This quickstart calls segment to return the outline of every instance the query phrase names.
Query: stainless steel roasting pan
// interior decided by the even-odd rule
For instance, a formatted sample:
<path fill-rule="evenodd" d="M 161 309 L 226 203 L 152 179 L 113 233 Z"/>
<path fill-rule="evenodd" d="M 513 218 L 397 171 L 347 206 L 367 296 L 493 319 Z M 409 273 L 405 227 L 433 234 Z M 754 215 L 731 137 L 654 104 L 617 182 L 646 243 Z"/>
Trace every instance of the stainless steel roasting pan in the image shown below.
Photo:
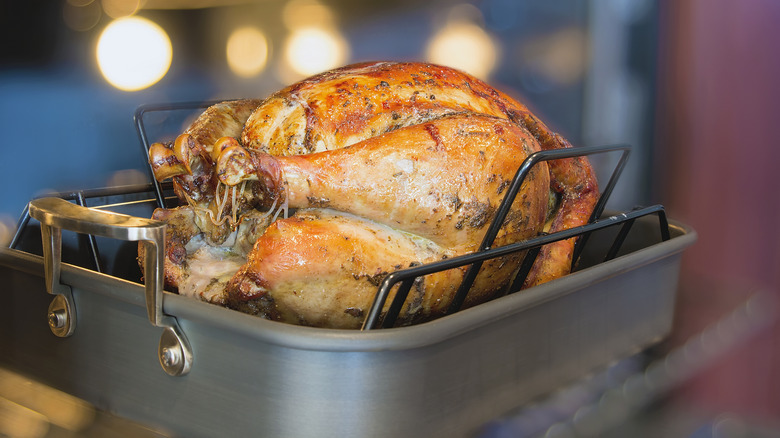
<path fill-rule="evenodd" d="M 357 331 L 310 328 L 269 321 L 162 291 L 156 303 L 149 306 L 144 285 L 116 273 L 134 265 L 134 243 L 118 244 L 115 252 L 102 250 L 105 274 L 67 262 L 82 245 L 79 235 L 62 232 L 62 268 L 58 269 L 40 255 L 40 236 L 34 226 L 27 232 L 31 250 L 0 248 L 0 333 L 0 365 L 86 400 L 98 408 L 177 436 L 384 437 L 414 436 L 433 437 L 473 436 L 484 423 L 658 341 L 671 330 L 682 251 L 697 239 L 693 229 L 670 220 L 670 239 L 662 241 L 653 215 L 636 219 L 617 258 L 600 262 L 619 229 L 607 228 L 593 233 L 581 257 L 579 270 L 563 278 L 422 324 L 407 327 Z M 185 373 L 160 367 L 179 340 L 190 354 Z M 112 210 L 149 218 L 152 202 L 125 202 Z M 63 296 L 71 305 L 72 334 L 62 333 Z M 110 247 L 116 240 L 99 238 Z"/>

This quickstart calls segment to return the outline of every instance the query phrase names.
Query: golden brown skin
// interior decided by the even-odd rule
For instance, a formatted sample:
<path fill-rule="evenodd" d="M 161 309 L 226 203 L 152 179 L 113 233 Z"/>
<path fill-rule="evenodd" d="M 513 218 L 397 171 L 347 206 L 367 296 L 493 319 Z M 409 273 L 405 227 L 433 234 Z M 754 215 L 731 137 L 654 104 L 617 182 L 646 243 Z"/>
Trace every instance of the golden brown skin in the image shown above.
<path fill-rule="evenodd" d="M 227 288 L 228 303 L 230 307 L 290 323 L 322 327 L 359 328 L 372 302 L 380 281 L 390 272 L 423 263 L 439 260 L 449 253 L 432 242 L 362 218 L 328 209 L 307 209 L 299 211 L 292 217 L 275 221 L 258 240 L 246 263 L 232 279 Z M 416 285 L 401 314 L 402 322 L 409 323 L 441 314 L 445 308 L 441 301 L 452 295 L 462 272 L 458 270 L 435 274 Z"/>
<path fill-rule="evenodd" d="M 219 103 L 209 107 L 192 123 L 188 129 L 171 144 L 154 143 L 150 146 L 149 161 L 155 177 L 159 182 L 173 177 L 174 191 L 182 204 L 196 205 L 201 208 L 211 210 L 213 216 L 225 216 L 220 213 L 214 201 L 220 194 L 217 177 L 214 168 L 214 154 L 218 154 L 221 148 L 225 147 L 221 140 L 240 136 L 247 119 L 263 101 L 258 99 L 245 99 Z M 244 212 L 256 202 L 251 196 L 243 196 Z M 232 210 L 232 197 L 230 200 L 229 210 Z"/>
<path fill-rule="evenodd" d="M 557 160 L 550 162 L 551 189 L 560 194 L 561 198 L 560 204 L 552 219 L 551 224 L 547 232 L 551 233 L 583 225 L 587 223 L 593 211 L 599 196 L 595 175 L 589 162 L 583 157 Z M 570 270 L 576 238 L 572 238 L 543 246 L 535 264 L 524 283 L 524 288 L 530 287 L 542 284 L 568 274 Z M 559 143 L 569 145 L 565 141 L 559 138 Z"/>
<path fill-rule="evenodd" d="M 327 207 L 434 242 L 446 251 L 474 250 L 520 162 L 515 162 L 533 151 L 571 147 L 563 138 L 552 132 L 524 106 L 472 76 L 444 67 L 418 63 L 377 62 L 356 64 L 321 74 L 287 87 L 258 104 L 246 119 L 241 135 L 236 134 L 235 124 L 224 130 L 222 110 L 214 109 L 172 146 L 157 147 L 151 156 L 157 179 L 172 177 L 180 198 L 198 211 L 210 210 L 213 223 L 223 226 L 232 211 L 228 229 L 236 228 L 242 214 L 287 200 L 291 207 Z M 494 246 L 535 236 L 549 217 L 548 233 L 585 224 L 599 195 L 593 171 L 585 157 L 550 162 L 537 167 L 525 189 L 535 193 L 526 200 L 532 205 L 514 209 Z M 231 302 L 243 310 L 305 324 L 332 324 L 319 315 L 295 316 L 279 304 L 290 288 L 277 274 L 275 280 L 257 280 L 270 269 L 268 259 L 253 255 L 232 282 Z M 569 272 L 574 239 L 545 246 L 527 280 L 526 287 L 546 282 Z M 488 169 L 478 160 L 485 159 L 471 144 L 491 144 L 490 151 L 505 149 L 512 159 L 496 154 L 492 163 L 501 171 Z M 455 119 L 487 131 L 469 137 L 451 129 Z M 275 226 L 273 246 L 264 234 L 251 254 L 268 252 L 257 247 L 265 245 L 273 247 L 286 239 Z M 546 211 L 547 191 L 557 192 L 561 202 L 555 211 Z M 404 170 L 421 168 L 426 176 L 403 183 Z M 521 217 L 533 224 L 520 233 L 513 218 Z M 357 220 L 331 216 L 317 221 L 336 224 Z M 479 277 L 474 289 L 488 290 L 491 283 Z M 435 160 L 444 159 L 442 174 L 435 174 Z M 430 310 L 408 312 L 410 320 Z M 523 144 L 522 154 L 508 144 Z M 303 250 L 303 246 L 291 246 L 287 251 Z M 537 191 L 542 190 L 544 197 L 536 199 Z M 345 278 L 330 279 L 335 285 Z M 238 113 L 227 103 L 229 112 Z"/>
<path fill-rule="evenodd" d="M 200 232 L 196 224 L 196 215 L 188 205 L 173 209 L 157 209 L 153 212 L 152 219 L 166 222 L 164 276 L 165 285 L 175 290 L 188 274 L 185 261 L 187 256 L 185 245 Z M 143 267 L 145 252 L 139 246 L 139 262 Z"/>
<path fill-rule="evenodd" d="M 295 155 L 337 149 L 398 128 L 417 124 L 456 112 L 468 112 L 507 117 L 512 101 L 477 79 L 452 69 L 427 64 L 381 62 L 352 65 L 318 75 L 290 86 L 273 95 L 248 119 L 242 138 L 248 148 L 259 149 L 274 155 Z"/>
<path fill-rule="evenodd" d="M 536 141 L 527 131 L 505 119 L 473 114 L 455 114 L 424 123 L 398 129 L 345 148 L 312 154 L 276 157 L 261 153 L 249 153 L 243 168 L 225 155 L 217 164 L 217 170 L 230 166 L 231 183 L 236 184 L 243 178 L 253 179 L 259 173 L 275 197 L 286 198 L 291 208 L 329 208 L 349 213 L 429 239 L 444 247 L 459 251 L 476 249 L 493 214 L 522 161 L 539 147 Z M 514 204 L 513 214 L 506 220 L 505 231 L 495 243 L 503 244 L 537 234 L 545 220 L 549 186 L 549 174 L 545 163 L 540 163 L 530 173 Z"/>
<path fill-rule="evenodd" d="M 245 264 L 225 289 L 232 307 L 242 308 L 241 303 L 258 300 L 272 306 L 275 317 L 293 323 L 358 329 L 378 286 L 377 278 L 400 268 L 464 254 L 476 250 L 515 172 L 529 154 L 539 149 L 535 139 L 520 127 L 507 120 L 483 115 L 461 114 L 401 128 L 343 149 L 288 157 L 256 156 L 250 174 L 265 173 L 263 166 L 279 168 L 279 179 L 274 182 L 280 196 L 287 196 L 291 208 L 325 208 L 348 214 L 331 214 L 328 219 L 302 220 L 300 216 L 274 223 L 256 243 Z M 531 171 L 515 201 L 496 243 L 500 245 L 532 238 L 542 230 L 547 212 L 549 174 L 544 163 Z M 426 277 L 415 289 L 419 296 L 410 300 L 400 318 L 407 322 L 443 315 L 462 276 L 461 270 Z M 472 289 L 468 305 L 489 300 L 510 277 L 514 269 L 511 263 L 486 263 L 481 275 L 492 280 Z"/>
<path fill-rule="evenodd" d="M 524 105 L 477 79 L 459 71 L 430 64 L 386 62 L 376 62 L 348 66 L 318 75 L 290 86 L 270 97 L 248 120 L 242 137 L 244 145 L 276 155 L 295 155 L 340 148 L 400 127 L 418 124 L 450 113 L 466 111 L 506 118 L 527 129 L 537 140 L 543 150 L 572 147 L 565 139 L 553 132 Z M 581 157 L 550 162 L 551 188 L 561 196 L 561 203 L 547 231 L 551 233 L 587 223 L 598 197 L 596 178 L 587 159 Z M 575 239 L 550 244 L 543 249 L 525 283 L 526 287 L 541 284 L 568 273 Z"/>
<path fill-rule="evenodd" d="M 184 133 L 192 135 L 195 141 L 207 146 L 212 145 L 218 141 L 221 137 L 239 137 L 243 131 L 246 121 L 256 109 L 263 101 L 262 99 L 241 99 L 239 100 L 224 102 L 213 105 L 205 110 L 190 126 Z"/>

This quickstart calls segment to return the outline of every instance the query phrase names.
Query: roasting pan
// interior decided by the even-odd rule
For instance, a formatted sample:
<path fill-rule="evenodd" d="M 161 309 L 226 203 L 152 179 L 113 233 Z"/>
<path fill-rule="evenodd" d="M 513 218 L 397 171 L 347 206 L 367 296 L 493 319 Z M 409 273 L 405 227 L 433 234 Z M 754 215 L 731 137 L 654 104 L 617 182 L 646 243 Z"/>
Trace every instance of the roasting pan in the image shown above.
<path fill-rule="evenodd" d="M 95 407 L 175 436 L 455 437 L 476 435 L 485 423 L 662 340 L 671 330 L 682 252 L 697 239 L 694 229 L 667 218 L 660 205 L 626 212 L 608 212 L 576 232 L 584 241 L 576 270 L 568 276 L 473 307 L 414 326 L 347 330 L 311 328 L 274 322 L 162 291 L 161 282 L 149 277 L 144 285 L 136 260 L 137 240 L 156 241 L 160 230 L 146 220 L 161 200 L 160 186 L 148 185 L 73 193 L 33 201 L 24 216 L 11 248 L 0 248 L 0 302 L 0 365 L 92 403 Z M 160 245 L 147 245 L 147 254 L 159 256 Z M 479 253 L 463 263 L 480 263 Z M 409 279 L 402 275 L 392 280 L 402 284 Z M 489 256 L 502 247 L 480 252 Z M 539 246 L 556 236 L 543 236 Z"/>
<path fill-rule="evenodd" d="M 108 412 L 181 436 L 422 436 L 473 436 L 485 422 L 659 341 L 671 330 L 681 253 L 697 238 L 693 229 L 670 220 L 670 240 L 660 241 L 654 216 L 638 218 L 624 244 L 625 254 L 598 264 L 612 236 L 593 235 L 580 261 L 589 266 L 563 278 L 416 326 L 363 331 L 320 329 L 276 323 L 165 292 L 162 302 L 163 314 L 174 315 L 192 350 L 192 364 L 189 374 L 176 378 L 162 371 L 157 350 L 163 330 L 150 324 L 143 284 L 68 263 L 62 263 L 60 280 L 72 293 L 76 319 L 73 335 L 62 338 L 53 335 L 46 318 L 52 296 L 46 292 L 44 257 L 20 249 L 0 248 L 0 275 L 4 280 L 0 310 L 2 365 L 81 398 Z M 119 245 L 114 264 L 133 263 L 134 245 Z M 63 236 L 63 254 L 78 254 L 78 236 Z M 614 234 L 618 231 L 604 229 L 599 234 Z M 27 233 L 35 235 L 34 225 Z"/>

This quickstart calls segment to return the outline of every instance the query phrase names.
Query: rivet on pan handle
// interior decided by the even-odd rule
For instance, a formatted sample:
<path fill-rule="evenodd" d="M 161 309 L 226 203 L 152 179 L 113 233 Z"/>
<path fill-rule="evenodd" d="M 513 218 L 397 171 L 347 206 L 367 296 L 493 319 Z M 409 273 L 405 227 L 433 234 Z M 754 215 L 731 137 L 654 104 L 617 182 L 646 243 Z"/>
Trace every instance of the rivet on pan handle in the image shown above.
<path fill-rule="evenodd" d="M 55 335 L 63 337 L 69 336 L 75 331 L 75 308 L 71 287 L 60 283 L 61 259 L 61 230 L 64 229 L 80 233 L 131 241 L 140 241 L 144 243 L 145 292 L 148 317 L 155 327 L 165 327 L 158 349 L 159 362 L 167 374 L 174 376 L 186 375 L 191 368 L 193 356 L 190 345 L 175 318 L 163 313 L 163 271 L 165 224 L 159 221 L 135 217 L 83 207 L 58 198 L 41 198 L 30 202 L 29 211 L 31 216 L 40 222 L 44 251 L 45 278 L 48 292 L 56 295 L 49 309 L 49 324 Z"/>

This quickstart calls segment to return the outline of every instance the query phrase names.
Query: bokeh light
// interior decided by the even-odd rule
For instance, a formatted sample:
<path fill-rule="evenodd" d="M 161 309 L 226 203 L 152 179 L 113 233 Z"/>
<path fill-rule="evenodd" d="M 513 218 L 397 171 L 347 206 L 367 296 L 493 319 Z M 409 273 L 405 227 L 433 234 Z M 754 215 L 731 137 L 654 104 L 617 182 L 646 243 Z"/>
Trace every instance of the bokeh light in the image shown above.
<path fill-rule="evenodd" d="M 427 48 L 426 57 L 431 62 L 457 68 L 482 79 L 487 79 L 497 63 L 498 55 L 498 48 L 492 37 L 480 26 L 466 21 L 455 21 L 447 24 L 434 35 Z"/>
<path fill-rule="evenodd" d="M 307 76 L 343 65 L 348 58 L 349 54 L 348 44 L 338 31 L 333 28 L 309 27 L 294 29 L 285 44 L 285 59 L 294 72 L 300 75 Z"/>
<path fill-rule="evenodd" d="M 283 82 L 289 82 L 343 65 L 349 59 L 350 53 L 349 44 L 338 29 L 335 12 L 329 7 L 316 0 L 290 0 L 285 6 L 282 12 L 283 22 L 290 32 L 284 44 L 283 63 L 279 66 Z"/>
<path fill-rule="evenodd" d="M 315 0 L 292 0 L 285 4 L 282 13 L 282 18 L 285 25 L 288 29 L 294 29 L 304 27 L 325 27 L 334 25 L 334 12 L 327 6 Z"/>
<path fill-rule="evenodd" d="M 265 68 L 268 58 L 269 51 L 267 38 L 261 30 L 255 27 L 242 27 L 233 31 L 227 40 L 226 53 L 227 61 L 230 68 L 236 75 L 249 78 L 258 75 Z"/>
<path fill-rule="evenodd" d="M 101 0 L 102 10 L 110 17 L 116 19 L 129 16 L 134 14 L 141 8 L 141 0 Z"/>
<path fill-rule="evenodd" d="M 107 81 L 117 88 L 127 91 L 134 91 L 146 88 L 154 84 L 164 77 L 170 67 L 172 58 L 172 48 L 170 40 L 164 30 L 152 21 L 135 16 L 118 19 L 110 23 L 102 33 L 97 44 L 97 60 L 100 70 Z"/>
<path fill-rule="evenodd" d="M 69 0 L 63 4 L 63 20 L 66 26 L 71 29 L 77 31 L 87 31 L 93 28 L 98 24 L 103 13 L 102 9 L 99 3 L 91 0 L 87 1 Z"/>

